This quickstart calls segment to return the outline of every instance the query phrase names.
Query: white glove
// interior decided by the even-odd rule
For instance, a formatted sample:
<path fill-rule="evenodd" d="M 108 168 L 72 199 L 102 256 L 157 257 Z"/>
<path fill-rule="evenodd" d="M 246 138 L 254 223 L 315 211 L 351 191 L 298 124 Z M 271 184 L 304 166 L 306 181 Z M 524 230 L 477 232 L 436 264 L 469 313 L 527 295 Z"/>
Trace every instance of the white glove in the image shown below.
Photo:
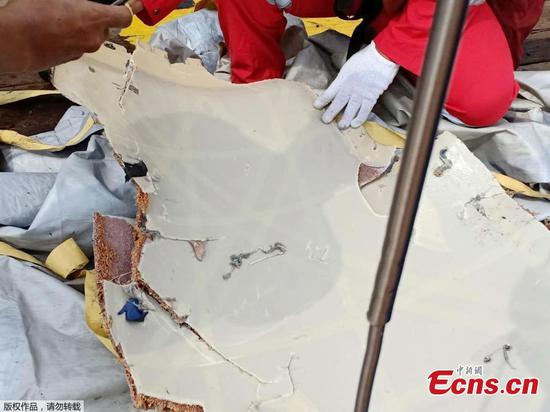
<path fill-rule="evenodd" d="M 329 123 L 345 108 L 344 114 L 338 124 L 339 129 L 344 129 L 350 126 L 354 128 L 360 127 L 365 121 L 380 96 L 390 85 L 398 72 L 399 66 L 387 59 L 378 52 L 373 41 L 372 43 L 355 54 L 345 63 L 337 77 L 325 92 L 315 100 L 314 107 L 320 109 L 330 104 L 322 116 L 322 122 Z"/>

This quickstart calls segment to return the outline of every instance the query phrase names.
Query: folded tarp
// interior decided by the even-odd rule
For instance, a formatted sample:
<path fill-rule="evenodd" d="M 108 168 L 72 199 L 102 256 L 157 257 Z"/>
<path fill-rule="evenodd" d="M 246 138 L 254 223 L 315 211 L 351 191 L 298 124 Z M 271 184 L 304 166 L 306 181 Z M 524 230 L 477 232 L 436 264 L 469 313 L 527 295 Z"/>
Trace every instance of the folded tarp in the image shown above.
<path fill-rule="evenodd" d="M 135 217 L 135 189 L 131 182 L 125 182 L 125 173 L 113 156 L 112 150 L 105 139 L 99 136 L 93 136 L 89 141 L 87 150 L 74 152 L 65 160 L 50 189 L 44 198 L 46 188 L 51 185 L 51 176 L 47 182 L 41 178 L 29 178 L 28 185 L 37 184 L 39 179 L 43 180 L 41 188 L 37 188 L 28 196 L 35 198 L 28 201 L 29 207 L 24 203 L 20 202 L 7 209 L 0 209 L 0 222 L 13 220 L 17 215 L 21 226 L 8 226 L 0 227 L 0 239 L 22 249 L 48 252 L 71 236 L 89 257 L 92 247 L 92 217 L 95 212 L 126 217 Z M 7 204 L 12 201 L 15 192 L 3 190 L 0 193 L 0 204 Z M 1 177 L 6 180 L 5 184 L 11 186 L 16 183 L 6 183 L 10 179 L 18 179 L 17 174 L 5 175 Z M 44 202 L 37 208 L 42 198 Z"/>
<path fill-rule="evenodd" d="M 86 412 L 133 411 L 122 368 L 118 367 L 112 355 L 95 337 L 85 324 L 83 310 L 84 300 L 83 295 L 53 277 L 45 275 L 41 270 L 28 263 L 0 255 L 0 399 L 9 400 L 84 400 Z"/>

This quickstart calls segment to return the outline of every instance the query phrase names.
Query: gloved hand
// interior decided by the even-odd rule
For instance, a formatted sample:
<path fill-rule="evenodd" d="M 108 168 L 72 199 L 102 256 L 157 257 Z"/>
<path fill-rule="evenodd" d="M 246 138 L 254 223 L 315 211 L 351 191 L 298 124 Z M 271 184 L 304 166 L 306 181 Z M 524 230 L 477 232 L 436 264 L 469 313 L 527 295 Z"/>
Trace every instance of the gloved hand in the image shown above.
<path fill-rule="evenodd" d="M 399 66 L 382 56 L 377 50 L 373 41 L 372 43 L 352 56 L 344 65 L 337 77 L 325 92 L 314 101 L 314 108 L 321 109 L 331 103 L 322 116 L 322 122 L 329 123 L 345 108 L 344 114 L 338 124 L 339 129 L 344 129 L 350 126 L 354 128 L 360 127 L 365 121 L 380 96 L 390 85 L 398 72 Z"/>

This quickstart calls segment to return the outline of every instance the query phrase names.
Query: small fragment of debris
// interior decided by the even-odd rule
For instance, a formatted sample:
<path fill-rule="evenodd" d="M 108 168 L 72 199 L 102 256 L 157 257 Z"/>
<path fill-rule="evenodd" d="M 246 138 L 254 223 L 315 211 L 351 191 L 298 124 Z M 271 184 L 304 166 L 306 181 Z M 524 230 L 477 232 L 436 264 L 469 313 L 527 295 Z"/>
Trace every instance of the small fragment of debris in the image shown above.
<path fill-rule="evenodd" d="M 483 195 L 478 194 L 467 202 L 465 206 L 470 205 L 472 205 L 477 212 L 481 215 L 485 217 L 487 217 L 487 215 L 485 209 L 481 203 L 481 201 L 485 198 L 481 196 Z"/>
<path fill-rule="evenodd" d="M 124 314 L 126 321 L 131 322 L 143 322 L 145 318 L 148 313 L 148 311 L 143 308 L 138 298 L 129 298 L 127 301 L 117 314 L 119 315 Z"/>
<path fill-rule="evenodd" d="M 88 66 L 89 71 L 93 73 L 97 72 L 96 71 L 92 66 Z"/>
<path fill-rule="evenodd" d="M 199 262 L 202 262 L 205 254 L 206 252 L 206 241 L 198 240 L 188 240 L 187 242 L 189 243 L 193 251 L 196 258 Z"/>
<path fill-rule="evenodd" d="M 359 168 L 358 179 L 359 187 L 362 188 L 368 184 L 376 180 L 385 174 L 388 168 L 389 167 L 376 167 L 367 165 L 362 163 Z"/>
<path fill-rule="evenodd" d="M 139 162 L 135 163 L 131 163 L 123 162 L 123 166 L 125 174 L 125 181 L 128 182 L 131 178 L 138 177 L 142 177 L 147 175 L 148 171 L 147 167 L 144 162 L 140 160 Z"/>
<path fill-rule="evenodd" d="M 267 249 L 258 248 L 254 251 L 231 255 L 229 264 L 231 268 L 230 271 L 222 276 L 223 279 L 226 280 L 230 279 L 234 271 L 242 267 L 243 261 L 258 253 L 263 253 L 265 256 L 249 263 L 251 265 L 253 265 L 267 259 L 285 254 L 287 250 L 286 246 L 280 242 L 276 242 Z"/>
<path fill-rule="evenodd" d="M 503 355 L 506 362 L 510 367 L 510 368 L 514 369 L 516 368 L 512 365 L 510 361 L 508 352 L 512 349 L 511 345 L 507 344 L 505 344 L 502 349 L 503 349 Z"/>
<path fill-rule="evenodd" d="M 248 253 L 243 253 L 235 255 L 231 255 L 229 265 L 231 266 L 231 270 L 227 273 L 223 275 L 223 279 L 226 280 L 230 279 L 234 270 L 238 269 L 242 266 L 243 260 L 243 259 L 247 259 L 255 252 L 246 252 Z"/>
<path fill-rule="evenodd" d="M 453 164 L 451 160 L 447 158 L 447 154 L 448 150 L 445 148 L 440 151 L 439 156 L 442 163 L 443 164 L 439 166 L 434 170 L 433 174 L 437 177 L 441 177 L 444 173 L 447 170 L 451 168 Z"/>
<path fill-rule="evenodd" d="M 139 89 L 133 85 L 129 85 L 128 88 L 131 91 L 137 95 L 139 95 Z"/>
<path fill-rule="evenodd" d="M 507 188 L 503 188 L 505 192 L 509 197 L 514 198 L 516 195 L 518 193 L 513 190 Z"/>
<path fill-rule="evenodd" d="M 106 43 L 105 41 L 104 46 L 112 50 L 116 50 L 116 46 L 115 48 L 114 44 L 107 42 Z"/>
<path fill-rule="evenodd" d="M 509 353 L 512 349 L 512 346 L 509 344 L 505 344 L 502 346 L 503 347 L 498 349 L 487 355 L 483 358 L 483 363 L 487 363 L 491 362 L 494 354 L 499 351 L 502 350 L 504 361 L 509 365 L 511 369 L 515 369 L 515 367 L 511 364 L 508 351 Z"/>

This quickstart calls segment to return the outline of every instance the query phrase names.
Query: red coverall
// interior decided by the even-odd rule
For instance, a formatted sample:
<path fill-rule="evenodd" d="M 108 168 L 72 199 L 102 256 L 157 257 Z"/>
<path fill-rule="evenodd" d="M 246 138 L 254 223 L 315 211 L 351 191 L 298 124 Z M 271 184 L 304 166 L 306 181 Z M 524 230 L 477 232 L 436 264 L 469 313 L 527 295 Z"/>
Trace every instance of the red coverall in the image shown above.
<path fill-rule="evenodd" d="M 463 38 L 460 45 L 445 107 L 450 114 L 471 126 L 485 126 L 493 124 L 505 114 L 519 89 L 513 74 L 514 67 L 518 64 L 522 51 L 522 42 L 541 16 L 544 0 L 489 0 L 484 5 L 469 7 Z M 266 0 L 218 0 L 219 20 L 232 61 L 232 82 L 243 83 L 281 77 L 285 66 L 285 60 L 279 43 L 286 24 L 283 12 Z M 397 15 L 379 19 L 383 24 L 374 25 L 379 32 L 374 40 L 377 48 L 382 54 L 415 76 L 420 74 L 435 8 L 436 0 L 408 0 L 404 8 Z M 287 12 L 300 17 L 334 17 L 334 0 L 294 0 Z M 152 24 L 161 19 L 179 4 L 181 0 L 142 0 L 146 10 L 137 15 L 146 23 Z"/>

